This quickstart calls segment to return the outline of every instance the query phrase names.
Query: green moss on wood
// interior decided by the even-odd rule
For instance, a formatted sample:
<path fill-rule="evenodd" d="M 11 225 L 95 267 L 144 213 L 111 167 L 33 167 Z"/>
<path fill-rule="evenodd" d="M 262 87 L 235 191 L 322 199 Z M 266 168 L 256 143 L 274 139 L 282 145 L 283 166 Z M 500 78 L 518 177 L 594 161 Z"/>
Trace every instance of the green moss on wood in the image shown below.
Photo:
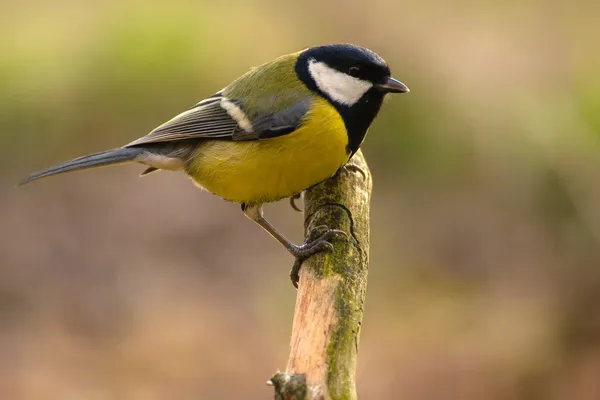
<path fill-rule="evenodd" d="M 308 211 L 306 220 L 308 229 L 324 224 L 330 227 L 344 230 L 348 235 L 348 240 L 336 242 L 333 253 L 320 255 L 312 262 L 306 263 L 313 272 L 322 279 L 341 279 L 336 291 L 335 307 L 338 315 L 338 323 L 331 335 L 327 351 L 328 377 L 328 390 L 332 400 L 356 398 L 355 376 L 359 334 L 363 315 L 367 278 L 369 239 L 369 202 L 371 183 L 367 165 L 361 153 L 357 153 L 351 162 L 365 172 L 365 175 L 342 169 L 335 177 L 312 189 L 305 195 Z"/>
<path fill-rule="evenodd" d="M 324 303 L 322 307 L 335 307 L 336 317 L 327 343 L 325 364 L 327 368 L 326 387 L 316 387 L 309 381 L 289 392 L 290 385 L 287 380 L 279 382 L 283 385 L 276 389 L 276 395 L 285 392 L 300 397 L 305 396 L 309 399 L 356 400 L 356 385 L 355 380 L 358 345 L 366 292 L 369 245 L 369 206 L 372 181 L 366 163 L 360 151 L 350 161 L 351 167 L 344 167 L 332 178 L 312 188 L 305 193 L 305 231 L 310 232 L 314 227 L 322 225 L 342 230 L 348 234 L 348 238 L 335 241 L 333 251 L 319 254 L 309 258 L 302 267 L 310 270 L 312 279 L 329 280 L 335 289 L 334 303 Z M 279 378 L 288 378 L 290 374 L 283 373 Z"/>

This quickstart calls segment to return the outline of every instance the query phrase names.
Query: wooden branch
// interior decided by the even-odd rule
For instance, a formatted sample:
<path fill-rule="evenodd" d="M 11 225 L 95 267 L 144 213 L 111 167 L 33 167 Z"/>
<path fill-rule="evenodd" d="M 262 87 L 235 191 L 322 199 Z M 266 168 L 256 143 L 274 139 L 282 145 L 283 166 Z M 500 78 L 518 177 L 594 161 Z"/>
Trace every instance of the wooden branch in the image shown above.
<path fill-rule="evenodd" d="M 323 225 L 342 230 L 348 234 L 348 238 L 334 241 L 334 252 L 325 252 L 311 257 L 305 261 L 301 269 L 294 316 L 289 356 L 286 371 L 275 374 L 269 382 L 275 387 L 275 400 L 356 399 L 355 376 L 359 337 L 366 291 L 369 247 L 369 206 L 372 181 L 365 159 L 360 151 L 334 177 L 312 188 L 305 193 L 305 232 L 310 232 L 313 227 Z"/>

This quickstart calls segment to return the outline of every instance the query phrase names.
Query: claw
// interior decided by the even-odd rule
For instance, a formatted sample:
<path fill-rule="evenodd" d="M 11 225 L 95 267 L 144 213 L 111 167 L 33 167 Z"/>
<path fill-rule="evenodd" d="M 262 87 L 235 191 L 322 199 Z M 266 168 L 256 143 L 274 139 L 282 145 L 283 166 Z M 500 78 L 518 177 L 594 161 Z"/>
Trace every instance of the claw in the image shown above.
<path fill-rule="evenodd" d="M 299 199 L 301 196 L 301 194 L 300 193 L 290 197 L 290 204 L 291 206 L 295 211 L 302 212 L 302 209 L 301 209 L 296 205 L 295 200 Z"/>
<path fill-rule="evenodd" d="M 322 235 L 322 238 L 327 239 L 332 239 L 336 237 L 336 236 L 340 236 L 344 238 L 348 238 L 348 236 L 344 231 L 335 229 L 330 229 Z"/>
<path fill-rule="evenodd" d="M 328 242 L 321 242 L 324 248 L 323 250 L 327 249 L 331 251 L 335 250 L 334 249 L 334 247 L 332 243 Z"/>
<path fill-rule="evenodd" d="M 328 232 L 329 230 L 328 226 L 324 225 L 320 225 L 311 229 L 305 241 L 305 244 L 316 241 L 317 240 L 322 236 Z"/>
<path fill-rule="evenodd" d="M 358 166 L 354 164 L 347 164 L 342 168 L 348 169 L 346 170 L 357 172 L 361 174 L 363 178 L 363 180 L 367 180 L 367 176 L 364 170 L 362 169 Z"/>
<path fill-rule="evenodd" d="M 296 259 L 294 264 L 290 272 L 290 278 L 294 287 L 298 290 L 299 275 L 299 271 L 301 267 L 302 261 L 298 259 Z"/>

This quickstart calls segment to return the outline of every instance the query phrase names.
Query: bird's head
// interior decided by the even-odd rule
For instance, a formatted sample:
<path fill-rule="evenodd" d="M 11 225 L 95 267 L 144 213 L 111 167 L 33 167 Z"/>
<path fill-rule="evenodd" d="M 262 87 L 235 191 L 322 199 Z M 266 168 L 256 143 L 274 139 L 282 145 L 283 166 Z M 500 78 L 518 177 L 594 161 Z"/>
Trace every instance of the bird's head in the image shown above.
<path fill-rule="evenodd" d="M 405 93 L 409 91 L 408 87 L 399 81 L 391 77 L 391 72 L 386 62 L 378 55 L 372 51 L 352 44 L 335 44 L 309 48 L 300 53 L 296 65 L 296 71 L 301 80 L 311 89 L 326 97 L 338 106 L 345 107 L 352 107 L 361 101 L 365 101 L 370 97 L 381 99 L 388 93 Z"/>

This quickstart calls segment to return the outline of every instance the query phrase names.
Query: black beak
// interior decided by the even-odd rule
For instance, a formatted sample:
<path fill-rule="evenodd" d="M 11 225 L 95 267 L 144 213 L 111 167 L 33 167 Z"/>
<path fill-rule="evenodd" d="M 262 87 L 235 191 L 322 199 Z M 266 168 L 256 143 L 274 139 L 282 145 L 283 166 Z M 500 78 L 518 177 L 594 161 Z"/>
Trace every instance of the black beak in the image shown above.
<path fill-rule="evenodd" d="M 375 87 L 379 90 L 385 93 L 407 93 L 410 91 L 408 87 L 401 82 L 389 76 L 385 81 L 381 83 L 375 84 Z"/>

